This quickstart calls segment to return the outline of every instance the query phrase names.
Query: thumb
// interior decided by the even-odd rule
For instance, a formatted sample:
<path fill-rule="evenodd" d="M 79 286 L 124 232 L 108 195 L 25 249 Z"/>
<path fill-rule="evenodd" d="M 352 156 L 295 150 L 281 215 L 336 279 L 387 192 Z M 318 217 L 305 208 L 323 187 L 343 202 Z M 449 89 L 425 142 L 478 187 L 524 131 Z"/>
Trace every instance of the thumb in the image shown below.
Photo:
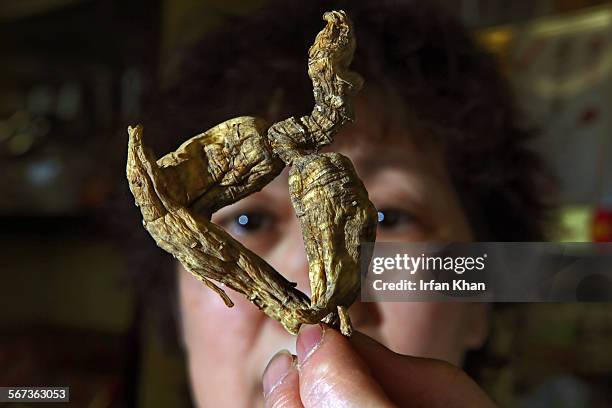
<path fill-rule="evenodd" d="M 297 340 L 297 352 L 299 376 L 299 390 L 301 399 L 305 408 L 327 406 L 360 407 L 389 407 L 393 406 L 381 388 L 372 376 L 370 370 L 363 360 L 355 351 L 348 339 L 335 330 L 323 325 L 302 325 Z"/>

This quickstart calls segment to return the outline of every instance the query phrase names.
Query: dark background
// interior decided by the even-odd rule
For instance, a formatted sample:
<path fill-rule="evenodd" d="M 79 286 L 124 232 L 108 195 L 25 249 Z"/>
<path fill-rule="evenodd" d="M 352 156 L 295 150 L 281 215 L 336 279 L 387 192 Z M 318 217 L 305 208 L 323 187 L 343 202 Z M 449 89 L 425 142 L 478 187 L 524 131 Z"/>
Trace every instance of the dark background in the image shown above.
<path fill-rule="evenodd" d="M 182 406 L 189 401 L 182 358 L 159 338 L 151 312 L 129 278 L 125 254 L 107 218 L 123 185 L 127 125 L 141 121 L 146 99 L 167 75 L 181 75 L 172 71 L 174 51 L 267 3 L 263 0 L 233 1 L 159 0 L 24 0 L 0 2 L 0 216 L 0 386 L 50 385 L 71 386 L 72 401 L 78 406 Z M 545 132 L 538 147 L 554 165 L 562 186 L 557 239 L 569 241 L 612 241 L 612 3 L 584 0 L 453 0 L 440 3 L 462 18 L 484 44 L 498 56 L 526 112 Z M 612 307 L 605 304 L 506 305 L 495 310 L 491 337 L 483 364 L 477 365 L 474 374 L 489 393 L 505 406 L 543 406 L 608 406 L 612 401 Z"/>

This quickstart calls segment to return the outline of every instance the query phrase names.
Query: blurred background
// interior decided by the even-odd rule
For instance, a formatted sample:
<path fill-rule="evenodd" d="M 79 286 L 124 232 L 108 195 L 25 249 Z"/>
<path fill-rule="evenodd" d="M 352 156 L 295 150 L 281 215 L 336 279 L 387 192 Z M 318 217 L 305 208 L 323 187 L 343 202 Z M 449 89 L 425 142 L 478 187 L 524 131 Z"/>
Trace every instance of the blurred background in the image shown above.
<path fill-rule="evenodd" d="M 190 404 L 181 353 L 169 351 L 157 335 L 149 310 L 126 276 L 129 268 L 118 241 L 101 220 L 112 204 L 117 183 L 123 176 L 127 125 L 140 121 L 144 102 L 155 86 L 173 50 L 188 45 L 239 16 L 249 14 L 266 4 L 265 0 L 130 0 L 0 0 L 0 43 L 3 51 L 0 77 L 0 386 L 71 385 L 71 398 L 76 406 L 184 406 Z M 461 18 L 483 44 L 497 55 L 526 113 L 545 132 L 537 148 L 544 152 L 554 167 L 561 183 L 558 241 L 612 241 L 612 2 L 581 0 L 452 0 L 439 2 Z M 611 406 L 612 396 L 612 306 L 601 304 L 559 304 L 555 305 L 521 305 L 496 309 L 486 363 L 478 366 L 476 376 L 488 392 L 505 406 L 535 407 L 554 398 L 560 407 Z"/>

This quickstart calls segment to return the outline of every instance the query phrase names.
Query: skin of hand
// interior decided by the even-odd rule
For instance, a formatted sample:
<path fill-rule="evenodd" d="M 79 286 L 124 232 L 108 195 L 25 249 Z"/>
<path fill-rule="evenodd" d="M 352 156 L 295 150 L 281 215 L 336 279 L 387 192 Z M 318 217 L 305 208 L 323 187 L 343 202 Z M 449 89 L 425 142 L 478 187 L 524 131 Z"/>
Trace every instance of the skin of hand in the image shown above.
<path fill-rule="evenodd" d="M 263 390 L 265 407 L 274 408 L 343 407 L 468 407 L 475 408 L 496 406 L 465 372 L 453 365 L 440 360 L 407 356 L 395 353 L 364 334 L 357 332 L 349 339 L 333 329 L 321 324 L 301 326 L 296 342 L 297 357 L 286 350 L 279 351 L 270 361 L 263 375 Z"/>

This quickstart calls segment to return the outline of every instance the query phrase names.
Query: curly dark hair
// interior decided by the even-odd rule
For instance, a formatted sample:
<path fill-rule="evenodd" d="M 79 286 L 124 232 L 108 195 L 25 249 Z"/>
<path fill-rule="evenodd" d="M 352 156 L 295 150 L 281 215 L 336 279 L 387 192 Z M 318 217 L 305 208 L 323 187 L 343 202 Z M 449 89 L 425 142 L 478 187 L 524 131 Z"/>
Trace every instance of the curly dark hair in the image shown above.
<path fill-rule="evenodd" d="M 183 140 L 230 118 L 242 115 L 262 116 L 272 121 L 310 112 L 313 105 L 312 88 L 306 69 L 307 50 L 323 24 L 321 17 L 325 10 L 344 9 L 353 21 L 357 40 L 357 47 L 352 68 L 365 78 L 365 89 L 391 89 L 400 98 L 413 125 L 443 148 L 448 172 L 465 208 L 477 239 L 483 241 L 544 241 L 550 206 L 544 200 L 550 190 L 549 176 L 540 157 L 528 148 L 534 132 L 521 126 L 507 82 L 502 76 L 494 58 L 482 49 L 463 26 L 452 17 L 425 1 L 359 0 L 324 0 L 292 1 L 282 0 L 244 18 L 232 17 L 224 27 L 181 52 L 180 62 L 171 73 L 169 83 L 152 102 L 151 116 L 144 120 L 147 140 L 160 154 L 175 149 Z M 161 253 L 147 236 L 146 251 L 131 252 L 148 263 L 147 270 L 162 274 L 148 279 L 156 294 L 170 295 L 175 284 L 173 276 L 167 269 L 171 258 Z M 168 311 L 169 302 L 156 302 Z M 130 213 L 134 220 L 139 220 L 135 209 Z M 140 235 L 145 235 L 144 229 L 134 225 Z"/>

